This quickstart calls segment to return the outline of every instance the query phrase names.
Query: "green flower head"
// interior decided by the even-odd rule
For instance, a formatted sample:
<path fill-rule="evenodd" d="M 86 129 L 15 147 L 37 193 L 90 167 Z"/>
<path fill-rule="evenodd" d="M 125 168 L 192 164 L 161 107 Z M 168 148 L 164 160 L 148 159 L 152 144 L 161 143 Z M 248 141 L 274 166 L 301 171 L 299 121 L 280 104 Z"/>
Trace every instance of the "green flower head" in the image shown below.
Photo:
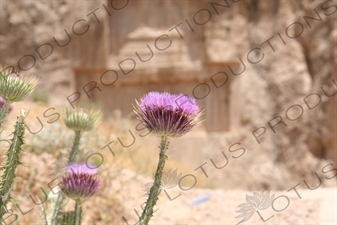
<path fill-rule="evenodd" d="M 89 131 L 95 128 L 100 122 L 102 118 L 102 114 L 101 110 L 99 110 L 95 109 L 85 110 L 81 108 L 77 110 L 70 109 L 66 109 L 65 112 L 64 121 L 67 127 L 75 131 Z"/>
<path fill-rule="evenodd" d="M 14 71 L 6 71 L 6 70 L 0 72 L 0 96 L 2 96 L 6 101 L 13 102 L 17 102 L 21 101 L 34 91 L 36 87 L 39 79 L 33 76 L 29 76 L 20 74 Z"/>

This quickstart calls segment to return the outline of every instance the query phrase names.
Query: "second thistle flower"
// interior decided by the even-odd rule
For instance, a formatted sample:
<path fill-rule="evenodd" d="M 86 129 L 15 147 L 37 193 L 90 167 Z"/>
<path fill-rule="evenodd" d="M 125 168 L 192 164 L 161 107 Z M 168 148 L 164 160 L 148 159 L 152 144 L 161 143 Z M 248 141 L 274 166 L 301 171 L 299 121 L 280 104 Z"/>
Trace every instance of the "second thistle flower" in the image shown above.
<path fill-rule="evenodd" d="M 90 197 L 95 194 L 98 190 L 100 184 L 98 175 L 96 170 L 93 165 L 90 165 L 82 163 L 69 163 L 66 168 L 66 175 L 62 176 L 60 184 L 63 192 L 68 197 L 73 199 L 82 201 Z"/>

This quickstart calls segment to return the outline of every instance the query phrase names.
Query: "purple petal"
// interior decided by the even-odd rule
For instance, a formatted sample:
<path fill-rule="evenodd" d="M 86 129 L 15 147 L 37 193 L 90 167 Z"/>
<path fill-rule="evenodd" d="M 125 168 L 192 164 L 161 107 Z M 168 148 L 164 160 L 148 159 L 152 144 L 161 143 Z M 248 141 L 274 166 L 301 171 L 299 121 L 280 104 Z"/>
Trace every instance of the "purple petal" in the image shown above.
<path fill-rule="evenodd" d="M 71 163 L 67 165 L 65 169 L 67 173 L 74 173 L 78 174 L 82 173 L 89 174 L 95 174 L 97 173 L 97 169 L 95 165 L 91 164 L 81 163 Z"/>
<path fill-rule="evenodd" d="M 97 175 L 89 174 L 83 174 L 69 173 L 69 174 L 61 178 L 61 180 L 60 184 L 65 195 L 66 195 L 71 198 L 76 199 L 85 199 L 90 197 L 93 195 L 98 191 L 99 187 L 99 180 Z"/>

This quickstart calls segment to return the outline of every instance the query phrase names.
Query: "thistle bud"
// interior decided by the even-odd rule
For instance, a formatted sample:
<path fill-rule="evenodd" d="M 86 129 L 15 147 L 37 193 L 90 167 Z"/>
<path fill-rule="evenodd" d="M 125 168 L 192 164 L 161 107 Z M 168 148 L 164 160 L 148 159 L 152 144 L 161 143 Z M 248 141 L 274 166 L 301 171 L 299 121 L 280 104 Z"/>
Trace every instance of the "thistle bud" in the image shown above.
<path fill-rule="evenodd" d="M 24 99 L 25 98 L 34 91 L 37 85 L 38 81 L 37 77 L 32 76 L 20 75 L 17 73 L 7 73 L 2 71 L 1 73 L 0 71 L 0 96 L 2 96 L 6 101 L 13 102 L 18 102 Z"/>
<path fill-rule="evenodd" d="M 96 110 L 92 109 L 87 111 L 82 108 L 78 110 L 66 109 L 64 119 L 64 121 L 67 127 L 75 131 L 89 131 L 93 129 L 98 125 L 102 118 L 102 113 L 100 110 Z"/>

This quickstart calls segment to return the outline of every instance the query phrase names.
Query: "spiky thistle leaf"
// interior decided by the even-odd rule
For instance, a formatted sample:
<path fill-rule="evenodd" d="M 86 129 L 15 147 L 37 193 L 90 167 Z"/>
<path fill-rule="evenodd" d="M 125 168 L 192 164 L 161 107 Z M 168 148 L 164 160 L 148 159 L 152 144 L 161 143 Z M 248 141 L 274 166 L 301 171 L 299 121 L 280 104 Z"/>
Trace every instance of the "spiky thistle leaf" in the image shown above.
<path fill-rule="evenodd" d="M 23 139 L 25 127 L 25 119 L 26 115 L 24 110 L 21 110 L 18 118 L 14 127 L 15 127 L 13 134 L 13 138 L 11 140 L 11 144 L 9 149 L 7 152 L 7 160 L 4 166 L 4 171 L 1 177 L 0 190 L 0 218 L 6 213 L 6 207 L 8 203 L 10 198 L 10 194 L 14 180 L 16 176 L 16 169 L 18 165 L 23 164 L 19 160 L 20 153 L 22 152 L 22 146 L 24 143 Z"/>

